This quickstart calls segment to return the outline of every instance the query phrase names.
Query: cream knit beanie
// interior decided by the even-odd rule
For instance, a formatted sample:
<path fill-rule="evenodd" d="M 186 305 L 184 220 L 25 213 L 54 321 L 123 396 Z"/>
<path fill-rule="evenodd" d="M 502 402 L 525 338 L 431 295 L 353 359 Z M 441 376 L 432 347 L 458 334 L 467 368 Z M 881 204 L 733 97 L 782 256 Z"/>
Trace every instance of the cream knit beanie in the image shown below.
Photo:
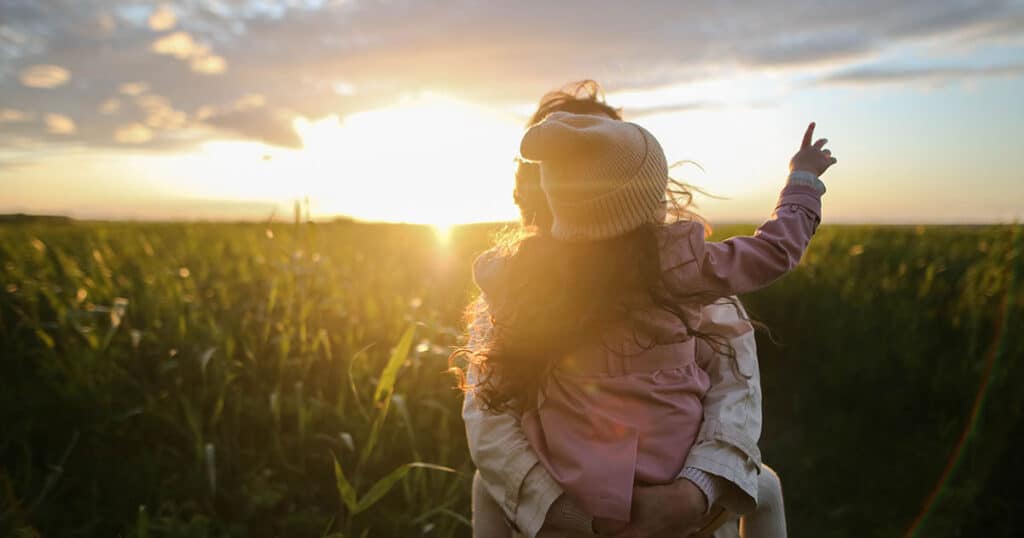
<path fill-rule="evenodd" d="M 541 173 L 541 187 L 545 194 L 553 216 L 552 236 L 557 239 L 577 242 L 603 240 L 625 234 L 644 224 L 664 218 L 664 196 L 668 181 L 667 161 L 660 145 L 650 133 L 638 125 L 601 116 L 554 112 L 527 130 L 521 142 L 520 152 L 523 159 L 539 162 Z"/>

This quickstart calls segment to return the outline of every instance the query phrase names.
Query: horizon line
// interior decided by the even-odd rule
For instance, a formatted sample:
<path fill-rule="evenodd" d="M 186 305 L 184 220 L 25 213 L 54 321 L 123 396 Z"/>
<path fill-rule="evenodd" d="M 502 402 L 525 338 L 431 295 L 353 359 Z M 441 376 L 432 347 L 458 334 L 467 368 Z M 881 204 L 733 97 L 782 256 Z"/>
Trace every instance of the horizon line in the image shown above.
<path fill-rule="evenodd" d="M 15 212 L 13 213 L 0 213 L 0 224 L 14 224 L 48 220 L 78 223 L 126 223 L 186 224 L 293 224 L 295 219 L 277 219 L 273 214 L 264 219 L 250 218 L 181 218 L 177 219 L 124 217 L 98 218 L 81 218 L 59 213 L 33 213 Z M 865 220 L 840 219 L 821 222 L 822 225 L 863 226 L 1017 226 L 1024 223 L 1024 219 L 1015 218 L 1010 220 Z M 329 217 L 300 218 L 299 223 L 327 224 L 346 223 L 372 225 L 388 224 L 392 225 L 425 226 L 440 228 L 452 228 L 468 226 L 501 225 L 517 224 L 517 220 L 474 221 L 455 223 L 433 223 L 398 220 L 381 220 L 365 219 L 341 214 Z M 757 225 L 765 221 L 757 219 L 749 220 L 725 219 L 709 223 L 713 226 Z"/>

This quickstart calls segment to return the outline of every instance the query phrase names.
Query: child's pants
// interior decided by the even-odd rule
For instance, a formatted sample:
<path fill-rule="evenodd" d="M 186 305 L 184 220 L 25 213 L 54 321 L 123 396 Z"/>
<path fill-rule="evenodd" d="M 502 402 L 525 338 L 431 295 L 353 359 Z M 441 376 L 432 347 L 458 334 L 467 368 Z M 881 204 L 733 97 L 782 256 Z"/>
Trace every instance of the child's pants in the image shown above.
<path fill-rule="evenodd" d="M 769 467 L 764 464 L 758 478 L 758 501 L 756 511 L 739 518 L 738 525 L 735 518 L 728 521 L 714 533 L 714 538 L 785 538 L 787 534 L 781 485 L 778 475 Z M 488 494 L 478 471 L 474 476 L 472 494 L 472 514 L 473 536 L 477 538 L 510 538 L 514 535 L 505 522 L 505 515 L 496 501 Z M 571 538 L 563 533 L 556 533 L 549 536 L 561 538 Z"/>

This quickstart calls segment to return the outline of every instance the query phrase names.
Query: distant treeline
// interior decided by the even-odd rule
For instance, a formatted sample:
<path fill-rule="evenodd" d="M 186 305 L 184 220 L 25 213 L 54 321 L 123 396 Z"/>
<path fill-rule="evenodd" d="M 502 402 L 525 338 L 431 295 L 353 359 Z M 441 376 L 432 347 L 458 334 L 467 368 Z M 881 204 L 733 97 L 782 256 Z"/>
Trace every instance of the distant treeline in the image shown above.
<path fill-rule="evenodd" d="M 72 218 L 66 216 L 46 215 L 36 215 L 21 213 L 13 214 L 0 214 L 0 223 L 42 223 L 65 224 L 73 222 Z"/>

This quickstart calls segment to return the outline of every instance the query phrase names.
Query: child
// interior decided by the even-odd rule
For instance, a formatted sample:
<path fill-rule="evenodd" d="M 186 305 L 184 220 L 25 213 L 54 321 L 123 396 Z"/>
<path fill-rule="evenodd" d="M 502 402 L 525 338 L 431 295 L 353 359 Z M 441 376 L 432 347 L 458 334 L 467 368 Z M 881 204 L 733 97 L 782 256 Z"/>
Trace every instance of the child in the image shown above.
<path fill-rule="evenodd" d="M 540 163 L 542 188 L 554 215 L 550 237 L 528 237 L 509 249 L 487 251 L 474 262 L 474 276 L 493 316 L 493 338 L 475 356 L 483 376 L 474 389 L 493 412 L 511 408 L 523 413 L 523 429 L 544 466 L 574 500 L 595 517 L 594 529 L 602 533 L 615 533 L 629 521 L 633 484 L 662 484 L 676 478 L 701 423 L 701 398 L 708 387 L 707 375 L 693 363 L 698 339 L 721 347 L 722 337 L 699 332 L 700 307 L 722 297 L 763 288 L 797 264 L 818 223 L 823 185 L 816 177 L 835 162 L 821 140 L 812 146 L 813 123 L 808 129 L 775 213 L 752 237 L 735 238 L 718 244 L 705 241 L 703 224 L 678 220 L 666 225 L 667 162 L 658 142 L 640 126 L 607 118 L 556 112 L 529 129 L 521 142 L 522 157 Z"/>

